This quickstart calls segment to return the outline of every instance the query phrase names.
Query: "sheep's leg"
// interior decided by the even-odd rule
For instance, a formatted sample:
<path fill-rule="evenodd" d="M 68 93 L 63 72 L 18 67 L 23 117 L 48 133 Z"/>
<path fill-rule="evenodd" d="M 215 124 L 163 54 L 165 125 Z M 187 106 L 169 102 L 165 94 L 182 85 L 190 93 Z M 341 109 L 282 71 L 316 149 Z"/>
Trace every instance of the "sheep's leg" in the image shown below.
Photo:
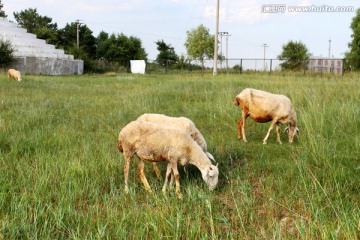
<path fill-rule="evenodd" d="M 237 133 L 239 141 L 241 138 L 242 140 L 242 126 L 241 128 L 242 122 L 242 118 L 239 118 L 237 129 L 238 130 Z"/>
<path fill-rule="evenodd" d="M 179 199 L 182 199 L 182 195 L 180 189 L 180 180 L 179 182 L 180 177 L 177 167 L 177 163 L 175 162 L 176 163 L 171 163 L 171 167 L 173 175 L 174 175 L 176 186 L 176 193 Z"/>
<path fill-rule="evenodd" d="M 174 181 L 174 175 L 175 174 L 171 173 L 169 185 L 171 191 L 173 189 Z"/>
<path fill-rule="evenodd" d="M 140 178 L 144 185 L 146 190 L 150 193 L 152 192 L 149 184 L 145 176 L 144 171 L 144 161 L 141 159 L 139 159 L 138 164 L 138 173 Z"/>
<path fill-rule="evenodd" d="M 273 119 L 273 120 L 270 126 L 266 136 L 265 137 L 263 141 L 263 144 L 267 144 L 267 140 L 274 126 L 277 122 L 277 120 Z"/>
<path fill-rule="evenodd" d="M 278 122 L 276 125 L 277 139 L 277 141 L 281 144 L 282 144 L 280 136 L 280 127 Z"/>
<path fill-rule="evenodd" d="M 247 141 L 245 133 L 245 127 L 247 115 L 247 114 L 243 109 L 242 113 L 242 117 L 240 121 L 239 121 L 240 123 L 242 138 L 244 142 L 248 142 Z"/>
<path fill-rule="evenodd" d="M 125 162 L 124 169 L 124 177 L 125 189 L 125 193 L 129 193 L 128 182 L 129 170 L 131 159 L 133 155 L 131 152 L 124 150 L 123 153 L 124 158 Z"/>
<path fill-rule="evenodd" d="M 153 161 L 152 165 L 156 175 L 159 180 L 161 178 L 159 169 L 158 168 L 156 163 L 154 162 Z"/>
<path fill-rule="evenodd" d="M 164 184 L 162 190 L 162 191 L 165 195 L 166 191 L 166 190 L 168 182 L 169 177 L 172 176 L 171 171 L 172 170 L 171 167 L 170 162 L 167 166 L 167 170 L 166 171 Z"/>

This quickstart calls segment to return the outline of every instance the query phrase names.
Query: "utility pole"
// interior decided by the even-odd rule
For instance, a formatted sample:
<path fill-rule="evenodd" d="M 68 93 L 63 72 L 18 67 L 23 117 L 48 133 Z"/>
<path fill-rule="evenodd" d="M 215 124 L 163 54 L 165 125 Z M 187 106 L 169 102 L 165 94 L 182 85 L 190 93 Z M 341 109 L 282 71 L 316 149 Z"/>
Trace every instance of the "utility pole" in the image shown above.
<path fill-rule="evenodd" d="M 261 46 L 264 47 L 264 56 L 263 63 L 264 71 L 266 71 L 265 61 L 266 57 L 266 47 L 270 47 L 265 43 Z"/>
<path fill-rule="evenodd" d="M 217 74 L 217 60 L 218 44 L 218 37 L 219 21 L 219 1 L 221 0 L 217 0 L 216 15 L 216 29 L 215 33 L 214 48 L 214 63 L 213 72 L 213 76 L 216 76 Z"/>
<path fill-rule="evenodd" d="M 221 32 L 217 33 L 220 35 L 220 56 L 223 57 L 222 44 L 222 37 L 228 35 L 228 32 Z M 222 57 L 221 59 L 221 69 L 222 67 Z"/>
<path fill-rule="evenodd" d="M 331 40 L 329 37 L 329 41 L 328 39 L 329 43 L 328 56 L 330 59 L 331 55 Z"/>
<path fill-rule="evenodd" d="M 79 28 L 82 23 L 79 22 L 82 20 L 77 19 L 75 23 L 76 23 L 77 27 L 77 49 L 79 49 Z"/>
<path fill-rule="evenodd" d="M 228 40 L 231 35 L 227 33 L 225 36 L 226 40 L 226 69 L 228 69 Z"/>

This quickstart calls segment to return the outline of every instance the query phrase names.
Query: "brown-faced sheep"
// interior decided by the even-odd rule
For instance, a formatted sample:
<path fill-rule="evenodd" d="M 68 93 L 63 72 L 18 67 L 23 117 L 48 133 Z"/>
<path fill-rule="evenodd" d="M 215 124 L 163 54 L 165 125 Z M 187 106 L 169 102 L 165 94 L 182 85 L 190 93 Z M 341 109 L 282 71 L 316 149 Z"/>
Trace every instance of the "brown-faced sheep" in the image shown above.
<path fill-rule="evenodd" d="M 15 80 L 19 81 L 23 80 L 21 78 L 21 73 L 18 71 L 14 69 L 9 69 L 8 72 L 8 77 L 11 78 L 15 79 Z"/>
<path fill-rule="evenodd" d="M 217 166 L 212 165 L 210 160 L 197 143 L 192 139 L 188 133 L 178 128 L 168 127 L 158 124 L 141 121 L 133 121 L 126 125 L 120 132 L 118 140 L 118 150 L 123 153 L 125 161 L 124 171 L 125 191 L 128 192 L 128 177 L 131 158 L 136 154 L 139 160 L 138 165 L 138 171 L 140 178 L 144 185 L 146 190 L 151 192 L 151 190 L 144 173 L 144 161 L 155 162 L 168 161 L 168 166 L 166 176 L 162 192 L 166 191 L 167 180 L 172 172 L 174 176 L 176 185 L 176 193 L 180 200 L 182 196 L 180 190 L 179 173 L 177 167 L 178 164 L 184 165 L 188 163 L 194 165 L 201 171 L 202 177 L 211 190 L 215 188 L 218 182 L 218 178 L 219 172 Z"/>
<path fill-rule="evenodd" d="M 281 144 L 279 123 L 288 125 L 285 131 L 288 131 L 289 142 L 293 143 L 294 136 L 298 130 L 296 124 L 297 120 L 297 116 L 293 106 L 289 98 L 283 95 L 274 94 L 259 90 L 247 88 L 235 97 L 234 104 L 236 106 L 240 106 L 242 113 L 242 115 L 238 122 L 238 139 L 242 138 L 244 142 L 247 142 L 245 134 L 245 123 L 248 116 L 256 122 L 264 123 L 271 121 L 271 124 L 262 144 L 266 144 L 270 133 L 276 124 L 277 141 Z"/>

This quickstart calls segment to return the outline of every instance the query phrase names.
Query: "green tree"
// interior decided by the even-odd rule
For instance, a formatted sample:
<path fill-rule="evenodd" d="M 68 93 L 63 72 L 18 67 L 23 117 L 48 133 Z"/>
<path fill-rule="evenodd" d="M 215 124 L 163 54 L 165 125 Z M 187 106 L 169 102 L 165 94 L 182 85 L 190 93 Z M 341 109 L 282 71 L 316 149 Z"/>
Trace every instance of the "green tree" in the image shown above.
<path fill-rule="evenodd" d="M 96 38 L 96 47 L 97 49 L 96 54 L 96 58 L 99 59 L 103 59 L 106 52 L 109 46 L 109 40 L 108 42 L 109 36 L 109 34 L 102 30 Z"/>
<path fill-rule="evenodd" d="M 185 44 L 185 48 L 186 46 L 188 56 L 196 60 L 200 60 L 202 68 L 204 68 L 204 60 L 207 58 L 211 59 L 212 57 L 213 59 L 214 49 L 214 35 L 211 35 L 209 31 L 205 26 L 201 24 L 198 27 L 193 29 L 189 31 L 187 31 L 187 38 Z"/>
<path fill-rule="evenodd" d="M 36 8 L 34 9 L 30 8 L 20 12 L 14 12 L 14 17 L 18 24 L 20 26 L 24 28 L 29 32 L 35 34 L 38 38 L 43 39 L 47 41 L 47 43 L 54 44 L 56 44 L 58 40 L 57 29 L 57 25 L 56 23 L 52 23 L 52 18 L 50 18 L 46 16 L 42 16 L 38 13 Z"/>
<path fill-rule="evenodd" d="M 13 49 L 10 42 L 8 41 L 3 41 L 1 38 L 0 41 L 0 67 L 6 67 L 10 65 L 14 60 L 13 52 L 15 51 Z"/>
<path fill-rule="evenodd" d="M 45 26 L 37 28 L 36 33 L 37 38 L 47 40 L 45 41 L 49 44 L 57 45 L 59 41 L 59 38 L 58 31 Z"/>
<path fill-rule="evenodd" d="M 355 17 L 353 17 L 352 22 L 350 26 L 353 32 L 351 36 L 352 39 L 350 43 L 348 43 L 349 51 L 345 53 L 345 58 L 347 59 L 345 68 L 350 68 L 353 70 L 360 70 L 360 8 L 358 9 L 357 9 Z"/>
<path fill-rule="evenodd" d="M 82 54 L 81 55 L 91 59 L 95 59 L 96 55 L 96 39 L 93 35 L 93 32 L 83 23 L 79 28 L 79 48 L 81 48 L 80 52 L 77 48 L 77 23 L 66 24 L 66 26 L 62 29 L 58 30 L 58 42 L 57 46 L 63 48 L 67 52 L 74 55 L 76 58 L 80 58 L 80 55 L 76 55 L 81 52 Z"/>
<path fill-rule="evenodd" d="M 185 69 L 189 67 L 188 61 L 190 61 L 183 55 L 185 54 L 181 54 L 179 57 L 178 61 L 176 65 L 176 68 L 179 69 Z"/>
<path fill-rule="evenodd" d="M 3 10 L 1 9 L 3 9 L 3 5 L 1 0 L 0 1 L 0 17 L 2 17 L 6 18 L 7 16 Z"/>
<path fill-rule="evenodd" d="M 144 48 L 142 47 L 142 43 L 140 39 L 132 36 L 128 37 L 123 34 L 116 34 L 118 35 L 113 34 L 109 36 L 106 32 L 101 32 L 97 38 L 97 58 L 105 60 L 109 62 L 118 62 L 121 66 L 128 67 L 129 60 L 147 60 L 147 55 Z"/>
<path fill-rule="evenodd" d="M 155 43 L 157 44 L 157 49 L 159 52 L 156 59 L 157 63 L 158 63 L 163 66 L 166 66 L 167 64 L 172 65 L 178 62 L 179 60 L 179 58 L 175 52 L 173 47 L 169 44 L 170 45 L 166 44 L 163 40 L 159 40 Z"/>
<path fill-rule="evenodd" d="M 284 62 L 280 64 L 280 66 L 282 70 L 301 70 L 304 66 L 304 61 L 308 59 L 310 55 L 308 50 L 306 46 L 300 40 L 299 42 L 295 41 L 289 41 L 288 43 L 283 45 L 282 47 L 283 51 L 282 52 L 278 57 L 280 59 L 284 60 Z"/>

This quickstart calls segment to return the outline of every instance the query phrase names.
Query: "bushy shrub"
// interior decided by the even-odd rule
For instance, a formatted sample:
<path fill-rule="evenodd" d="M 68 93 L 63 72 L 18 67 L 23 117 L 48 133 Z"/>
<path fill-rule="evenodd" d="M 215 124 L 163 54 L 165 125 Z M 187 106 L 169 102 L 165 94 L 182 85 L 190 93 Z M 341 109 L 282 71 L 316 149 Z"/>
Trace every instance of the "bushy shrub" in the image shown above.
<path fill-rule="evenodd" d="M 9 41 L 5 41 L 1 39 L 0 40 L 0 67 L 6 67 L 10 65 L 15 60 L 13 55 L 14 49 L 13 49 L 11 44 Z"/>

